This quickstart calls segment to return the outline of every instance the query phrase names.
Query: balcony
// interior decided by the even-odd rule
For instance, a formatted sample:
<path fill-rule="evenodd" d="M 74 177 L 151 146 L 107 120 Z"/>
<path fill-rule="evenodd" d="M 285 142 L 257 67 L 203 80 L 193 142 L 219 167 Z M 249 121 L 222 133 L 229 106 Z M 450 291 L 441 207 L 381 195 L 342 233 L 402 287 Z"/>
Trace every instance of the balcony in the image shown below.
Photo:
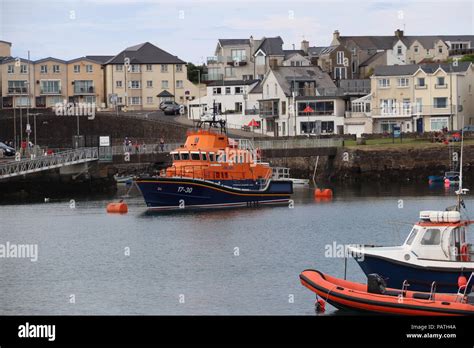
<path fill-rule="evenodd" d="M 247 64 L 247 57 L 245 56 L 234 57 L 228 56 L 226 59 L 227 64 L 233 66 L 242 66 Z"/>
<path fill-rule="evenodd" d="M 74 89 L 74 94 L 77 95 L 91 94 L 95 94 L 95 87 L 91 86 L 87 87 L 79 87 L 75 86 Z"/>
<path fill-rule="evenodd" d="M 26 87 L 8 87 L 7 94 L 18 95 L 23 95 L 28 93 L 28 88 Z"/>
<path fill-rule="evenodd" d="M 449 52 L 449 56 L 454 56 L 470 54 L 474 54 L 474 48 L 459 48 L 455 49 L 450 49 Z"/>
<path fill-rule="evenodd" d="M 40 90 L 40 94 L 43 95 L 62 95 L 61 90 L 62 89 L 53 90 L 55 89 L 45 89 L 41 88 Z"/>
<path fill-rule="evenodd" d="M 406 105 L 402 106 L 388 106 L 380 108 L 374 108 L 372 112 L 372 117 L 377 118 L 407 118 L 417 116 L 421 116 L 425 115 L 430 116 L 446 116 L 457 113 L 456 112 L 457 105 Z"/>
<path fill-rule="evenodd" d="M 369 118 L 372 116 L 372 112 L 370 111 L 364 112 L 350 111 L 346 111 L 345 114 L 345 118 Z"/>
<path fill-rule="evenodd" d="M 202 74 L 201 77 L 202 82 L 211 81 L 219 81 L 224 79 L 224 75 L 221 73 L 212 73 L 210 74 Z"/>
<path fill-rule="evenodd" d="M 279 116 L 279 100 L 277 99 L 269 99 L 267 100 L 260 100 L 259 103 L 259 114 L 261 118 L 278 118 Z"/>

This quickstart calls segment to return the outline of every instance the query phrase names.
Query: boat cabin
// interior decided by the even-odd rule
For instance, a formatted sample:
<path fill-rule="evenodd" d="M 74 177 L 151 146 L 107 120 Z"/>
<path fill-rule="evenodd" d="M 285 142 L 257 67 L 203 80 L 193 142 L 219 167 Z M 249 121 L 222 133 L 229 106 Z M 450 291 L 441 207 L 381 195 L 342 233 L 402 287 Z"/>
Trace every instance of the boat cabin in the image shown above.
<path fill-rule="evenodd" d="M 466 234 L 468 222 L 461 220 L 459 211 L 420 211 L 420 221 L 415 225 L 405 241 L 403 245 L 405 252 L 404 258 L 408 262 L 411 254 L 419 259 L 424 259 L 446 261 L 458 261 L 467 262 L 471 261 L 471 246 L 466 239 Z"/>

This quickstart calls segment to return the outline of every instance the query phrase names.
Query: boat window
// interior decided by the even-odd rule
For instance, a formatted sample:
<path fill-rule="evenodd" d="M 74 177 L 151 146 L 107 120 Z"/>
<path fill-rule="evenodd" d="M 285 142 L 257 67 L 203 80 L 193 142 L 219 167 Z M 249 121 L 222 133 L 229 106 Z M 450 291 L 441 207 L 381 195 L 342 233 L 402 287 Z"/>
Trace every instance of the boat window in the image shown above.
<path fill-rule="evenodd" d="M 210 162 L 214 162 L 214 153 L 209 153 L 209 160 Z"/>
<path fill-rule="evenodd" d="M 180 155 L 181 155 L 181 159 L 184 160 L 189 160 L 189 153 L 181 152 Z"/>
<path fill-rule="evenodd" d="M 441 231 L 438 229 L 428 229 L 424 234 L 421 241 L 421 245 L 439 245 L 440 243 Z"/>
<path fill-rule="evenodd" d="M 192 153 L 191 155 L 191 159 L 194 160 L 200 160 L 200 156 L 199 153 Z"/>
<path fill-rule="evenodd" d="M 405 243 L 405 244 L 410 245 L 411 245 L 417 234 L 418 230 L 419 229 L 413 228 Z"/>
<path fill-rule="evenodd" d="M 216 172 L 216 174 L 215 172 L 216 178 L 220 178 L 220 172 Z"/>
<path fill-rule="evenodd" d="M 227 180 L 228 177 L 228 173 L 226 172 L 225 171 L 224 175 Z"/>
<path fill-rule="evenodd" d="M 175 153 L 177 154 L 173 154 L 173 160 L 178 161 L 176 160 L 180 160 L 180 158 L 179 154 Z"/>
<path fill-rule="evenodd" d="M 204 161 L 207 161 L 207 154 L 205 153 L 201 153 L 202 157 L 203 162 Z"/>

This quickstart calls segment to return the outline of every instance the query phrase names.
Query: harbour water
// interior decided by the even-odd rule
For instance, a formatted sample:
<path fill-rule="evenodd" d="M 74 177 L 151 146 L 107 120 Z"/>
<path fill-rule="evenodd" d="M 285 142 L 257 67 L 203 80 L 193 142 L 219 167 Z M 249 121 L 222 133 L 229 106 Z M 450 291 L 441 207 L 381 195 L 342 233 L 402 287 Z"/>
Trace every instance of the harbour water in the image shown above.
<path fill-rule="evenodd" d="M 344 257 L 327 257 L 333 246 L 352 243 L 390 245 L 401 244 L 422 210 L 441 210 L 454 203 L 454 195 L 443 187 L 428 188 L 424 185 L 406 184 L 398 187 L 334 187 L 335 196 L 332 201 L 315 201 L 310 189 L 297 189 L 294 198 L 294 208 L 284 207 L 251 208 L 195 212 L 147 213 L 141 195 L 132 190 L 128 199 L 129 211 L 126 215 L 105 214 L 106 204 L 124 194 L 123 189 L 114 197 L 75 198 L 75 208 L 68 199 L 24 204 L 0 204 L 0 244 L 8 243 L 38 245 L 38 260 L 34 262 L 27 258 L 0 258 L 0 315 L 54 315 L 58 314 L 123 315 L 211 315 L 314 315 L 314 294 L 301 285 L 298 275 L 303 270 L 311 267 L 341 278 L 344 274 Z M 365 282 L 365 276 L 354 261 L 350 259 L 347 271 L 348 279 Z M 474 200 L 467 195 L 465 201 L 468 212 L 474 209 Z M 328 315 L 335 312 L 328 305 Z"/>

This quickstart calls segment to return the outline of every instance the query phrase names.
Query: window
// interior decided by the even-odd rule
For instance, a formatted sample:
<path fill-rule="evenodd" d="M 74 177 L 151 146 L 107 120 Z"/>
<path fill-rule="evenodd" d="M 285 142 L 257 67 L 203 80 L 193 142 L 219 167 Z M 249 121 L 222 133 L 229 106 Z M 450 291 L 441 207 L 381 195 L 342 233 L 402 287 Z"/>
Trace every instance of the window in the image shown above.
<path fill-rule="evenodd" d="M 91 80 L 76 80 L 78 81 L 74 81 L 74 92 L 75 94 L 94 93 L 94 88 L 93 81 Z"/>
<path fill-rule="evenodd" d="M 140 89 L 141 87 L 141 81 L 139 80 L 134 80 L 130 81 L 130 88 L 133 89 Z"/>
<path fill-rule="evenodd" d="M 434 108 L 446 108 L 447 106 L 447 97 L 436 97 L 434 98 L 433 99 L 433 104 Z"/>
<path fill-rule="evenodd" d="M 414 46 L 414 52 L 417 53 L 419 52 L 419 47 L 418 46 Z"/>
<path fill-rule="evenodd" d="M 419 229 L 414 228 L 413 229 L 407 239 L 405 243 L 407 245 L 411 245 L 417 234 L 418 230 Z"/>
<path fill-rule="evenodd" d="M 40 68 L 40 73 L 42 74 L 46 74 L 48 69 L 47 70 L 47 65 L 41 65 Z"/>
<path fill-rule="evenodd" d="M 225 70 L 225 76 L 228 77 L 234 77 L 235 75 L 235 71 L 233 67 L 226 67 Z"/>
<path fill-rule="evenodd" d="M 122 88 L 123 86 L 122 81 L 121 80 L 117 80 L 116 83 L 116 88 Z"/>
<path fill-rule="evenodd" d="M 28 72 L 28 66 L 26 64 L 22 64 L 20 67 L 20 73 L 23 74 L 27 74 Z"/>
<path fill-rule="evenodd" d="M 123 101 L 122 97 L 117 97 L 117 102 L 118 104 L 122 104 L 123 102 Z"/>
<path fill-rule="evenodd" d="M 84 102 L 90 104 L 95 104 L 96 100 L 96 97 L 94 96 L 90 96 L 90 95 L 88 96 L 84 96 Z"/>
<path fill-rule="evenodd" d="M 184 85 L 183 80 L 176 80 L 176 88 L 184 88 Z"/>
<path fill-rule="evenodd" d="M 445 78 L 443 77 L 437 77 L 437 85 L 440 86 L 444 86 L 445 84 Z"/>
<path fill-rule="evenodd" d="M 438 51 L 439 53 L 443 53 L 443 47 L 442 46 L 438 46 Z"/>
<path fill-rule="evenodd" d="M 165 89 L 169 88 L 168 80 L 162 80 L 161 83 L 163 89 Z"/>
<path fill-rule="evenodd" d="M 209 160 L 210 162 L 214 162 L 215 161 L 214 154 L 215 153 L 209 153 Z"/>
<path fill-rule="evenodd" d="M 166 64 L 161 64 L 161 72 L 164 73 L 168 72 L 168 65 Z"/>
<path fill-rule="evenodd" d="M 58 65 L 53 65 L 53 73 L 60 73 L 60 66 Z"/>
<path fill-rule="evenodd" d="M 73 69 L 74 73 L 80 73 L 80 65 L 74 65 Z"/>
<path fill-rule="evenodd" d="M 14 65 L 8 65 L 7 69 L 7 73 L 12 74 L 14 73 Z"/>
<path fill-rule="evenodd" d="M 409 79 L 407 78 L 399 78 L 398 81 L 398 86 L 401 87 L 407 87 L 409 83 Z"/>
<path fill-rule="evenodd" d="M 219 87 L 214 87 L 213 90 L 213 94 L 216 95 L 220 95 L 221 93 L 221 88 Z"/>
<path fill-rule="evenodd" d="M 339 65 L 343 65 L 344 63 L 344 51 L 338 51 L 337 54 L 337 64 Z"/>
<path fill-rule="evenodd" d="M 235 112 L 240 112 L 238 113 L 242 112 L 242 102 L 235 102 L 235 109 L 234 107 Z"/>
<path fill-rule="evenodd" d="M 141 105 L 141 97 L 129 97 L 129 104 L 132 105 Z"/>
<path fill-rule="evenodd" d="M 123 65 L 115 65 L 116 71 L 120 71 L 119 72 L 123 71 Z"/>
<path fill-rule="evenodd" d="M 241 87 L 235 87 L 234 92 L 235 90 L 235 94 L 242 94 L 243 92 L 243 88 Z"/>
<path fill-rule="evenodd" d="M 146 67 L 146 71 L 152 71 L 152 65 L 151 64 L 147 64 Z"/>
<path fill-rule="evenodd" d="M 20 81 L 16 80 L 14 81 L 8 81 L 8 93 L 11 94 L 17 94 L 26 93 L 27 91 L 27 89 L 26 85 L 27 81 Z"/>
<path fill-rule="evenodd" d="M 246 53 L 245 49 L 232 49 L 231 52 L 231 59 L 234 61 L 245 61 L 246 59 Z"/>
<path fill-rule="evenodd" d="M 146 85 L 147 83 L 147 88 L 152 88 L 153 86 L 153 81 L 151 80 L 147 80 Z"/>
<path fill-rule="evenodd" d="M 397 55 L 402 55 L 402 46 L 398 45 L 400 46 L 397 46 Z"/>
<path fill-rule="evenodd" d="M 182 72 L 183 70 L 183 65 L 181 64 L 177 64 L 176 67 L 176 72 Z"/>
<path fill-rule="evenodd" d="M 61 93 L 60 82 L 59 80 L 41 80 L 40 83 L 41 88 L 40 89 L 41 94 L 56 94 Z"/>
<path fill-rule="evenodd" d="M 256 58 L 256 65 L 265 65 L 265 56 L 261 55 L 258 55 Z"/>
<path fill-rule="evenodd" d="M 29 99 L 28 97 L 19 97 L 15 98 L 16 100 L 16 106 L 30 106 Z"/>
<path fill-rule="evenodd" d="M 180 160 L 179 154 L 177 153 L 175 153 L 171 156 L 173 157 L 173 161 L 177 161 Z"/>
<path fill-rule="evenodd" d="M 191 156 L 191 160 L 195 160 L 198 161 L 200 160 L 200 156 L 199 153 L 192 153 Z"/>
<path fill-rule="evenodd" d="M 183 152 L 180 153 L 181 159 L 182 160 L 189 160 L 189 153 Z"/>
<path fill-rule="evenodd" d="M 153 97 L 147 97 L 147 104 L 152 104 L 153 102 Z"/>
<path fill-rule="evenodd" d="M 334 78 L 339 80 L 341 79 L 345 79 L 347 77 L 346 72 L 346 68 L 344 67 L 336 67 L 335 70 Z"/>
<path fill-rule="evenodd" d="M 424 87 L 425 85 L 425 78 L 418 78 L 417 81 L 417 86 L 420 87 Z"/>
<path fill-rule="evenodd" d="M 203 161 L 207 161 L 207 155 L 204 151 L 202 154 L 201 152 L 202 159 Z"/>
<path fill-rule="evenodd" d="M 86 67 L 86 72 L 88 73 L 92 73 L 93 71 L 93 65 L 91 64 L 87 64 Z"/>
<path fill-rule="evenodd" d="M 225 87 L 225 94 L 231 94 L 231 87 Z"/>
<path fill-rule="evenodd" d="M 422 104 L 423 106 L 422 98 L 417 98 L 415 104 L 415 112 L 420 113 L 422 112 Z"/>
<path fill-rule="evenodd" d="M 242 79 L 245 81 L 254 79 L 253 78 L 253 75 L 242 75 Z"/>
<path fill-rule="evenodd" d="M 281 103 L 281 107 L 282 113 L 284 116 L 286 113 L 286 101 L 282 101 Z"/>
<path fill-rule="evenodd" d="M 446 117 L 442 117 L 436 118 L 438 117 L 433 117 L 430 119 L 430 123 L 431 131 L 440 131 L 444 129 L 442 128 L 448 128 L 448 118 Z"/>
<path fill-rule="evenodd" d="M 441 231 L 438 229 L 428 229 L 424 234 L 421 241 L 420 245 L 439 245 L 440 243 L 441 235 Z"/>
<path fill-rule="evenodd" d="M 381 88 L 386 88 L 390 86 L 390 79 L 384 78 L 383 79 L 379 79 L 378 82 L 378 86 Z"/>
<path fill-rule="evenodd" d="M 133 73 L 139 73 L 140 71 L 140 65 L 136 64 L 132 64 L 131 66 L 131 70 L 129 70 Z"/>

